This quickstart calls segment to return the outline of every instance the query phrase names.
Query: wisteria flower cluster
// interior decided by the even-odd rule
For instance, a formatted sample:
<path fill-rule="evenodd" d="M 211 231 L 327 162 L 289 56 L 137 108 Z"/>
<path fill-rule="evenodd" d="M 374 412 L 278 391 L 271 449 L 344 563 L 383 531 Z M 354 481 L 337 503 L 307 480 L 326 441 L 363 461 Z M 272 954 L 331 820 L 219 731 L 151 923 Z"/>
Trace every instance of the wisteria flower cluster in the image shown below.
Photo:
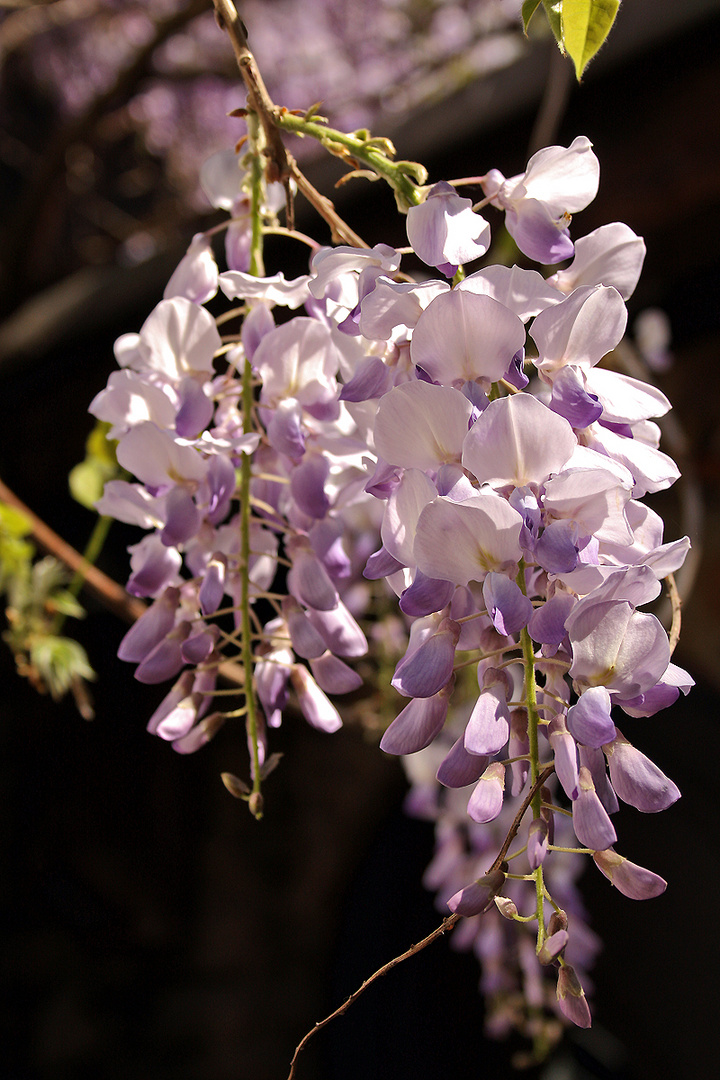
<path fill-rule="evenodd" d="M 588 963 L 588 931 L 570 908 L 566 862 L 587 853 L 613 885 L 634 900 L 657 896 L 666 882 L 619 853 L 613 815 L 622 801 L 645 813 L 664 810 L 680 796 L 677 787 L 620 731 L 670 705 L 693 681 L 672 662 L 668 633 L 646 607 L 685 558 L 690 541 L 663 542 L 663 522 L 641 499 L 678 479 L 677 465 L 660 449 L 657 419 L 671 407 L 659 389 L 600 364 L 620 343 L 646 249 L 628 226 L 613 222 L 573 242 L 570 221 L 598 191 L 599 166 L 588 139 L 579 136 L 569 147 L 550 147 L 534 155 L 523 174 L 507 180 L 496 168 L 477 179 L 486 197 L 478 208 L 446 182 L 424 189 L 406 215 L 409 246 L 431 274 L 420 280 L 401 271 L 402 252 L 388 246 L 315 248 L 307 276 L 265 276 L 253 248 L 259 224 L 270 227 L 278 205 L 231 154 L 211 160 L 202 177 L 211 201 L 231 211 L 221 272 L 208 234 L 197 236 L 140 333 L 123 336 L 115 346 L 120 368 L 91 405 L 93 415 L 111 424 L 119 462 L 135 479 L 110 481 L 97 509 L 148 531 L 131 550 L 130 592 L 152 602 L 119 647 L 142 682 L 176 681 L 148 726 L 183 754 L 200 748 L 230 715 L 246 718 L 253 788 L 232 777 L 230 787 L 261 812 L 260 782 L 276 761 L 267 751 L 267 729 L 278 726 L 291 691 L 309 724 L 331 733 L 342 724 L 333 696 L 355 691 L 362 681 L 349 663 L 368 649 L 361 622 L 371 581 L 385 581 L 410 629 L 391 684 L 406 702 L 381 738 L 386 753 L 409 756 L 434 744 L 437 780 L 456 818 L 444 842 L 452 847 L 463 814 L 474 854 L 439 855 L 430 874 L 454 915 L 474 919 L 489 909 L 536 932 L 516 952 L 528 986 L 536 986 L 529 955 L 556 976 L 556 1006 L 563 1017 L 587 1027 L 591 1016 L 579 974 Z M 542 266 L 567 265 L 548 276 L 525 266 L 486 265 L 466 277 L 463 266 L 487 256 L 492 226 L 478 211 L 483 207 L 503 218 L 521 253 Z M 477 673 L 472 708 L 453 742 L 445 732 L 454 689 L 469 668 Z M 240 664 L 241 708 L 210 711 L 220 672 L 229 657 Z M 476 946 L 486 960 L 497 954 L 488 919 Z M 235 305 L 216 319 L 205 306 L 219 290 Z M 490 867 L 487 862 L 493 841 L 501 854 Z M 492 1022 L 504 1030 L 508 1013 Z"/>

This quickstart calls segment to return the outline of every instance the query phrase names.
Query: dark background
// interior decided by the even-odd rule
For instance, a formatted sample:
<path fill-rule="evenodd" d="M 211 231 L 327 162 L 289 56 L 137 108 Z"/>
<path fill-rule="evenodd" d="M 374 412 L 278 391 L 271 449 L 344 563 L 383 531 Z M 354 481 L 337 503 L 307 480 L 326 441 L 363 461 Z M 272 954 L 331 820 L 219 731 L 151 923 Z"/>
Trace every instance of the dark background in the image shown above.
<path fill-rule="evenodd" d="M 88 600 L 88 619 L 77 629 L 99 674 L 95 723 L 84 723 L 69 703 L 56 707 L 15 678 L 10 654 L 2 650 L 2 981 L 8 988 L 0 1076 L 13 1080 L 201 1080 L 275 1080 L 286 1077 L 295 1043 L 374 969 L 436 926 L 440 918 L 419 881 L 432 849 L 432 829 L 401 814 L 405 784 L 399 769 L 357 728 L 324 737 L 290 714 L 272 743 L 286 755 L 267 786 L 267 816 L 257 824 L 220 784 L 220 771 L 246 772 L 243 734 L 226 728 L 201 754 L 182 758 L 144 732 L 147 719 L 164 690 L 141 687 L 114 655 L 124 628 Z M 589 868 L 584 885 L 593 925 L 606 943 L 595 973 L 594 1029 L 571 1035 L 566 1075 L 645 1078 L 707 1076 L 716 1057 L 717 896 L 718 628 L 718 400 L 720 185 L 720 20 L 716 15 L 601 71 L 572 92 L 555 140 L 566 146 L 578 133 L 590 136 L 601 162 L 600 196 L 576 223 L 578 236 L 608 221 L 625 220 L 649 246 L 644 276 L 629 308 L 662 307 L 673 322 L 675 366 L 659 381 L 675 405 L 686 481 L 657 501 L 671 537 L 684 533 L 690 507 L 699 568 L 676 657 L 699 681 L 694 692 L 665 714 L 626 724 L 626 733 L 678 783 L 684 799 L 656 819 L 621 810 L 618 826 L 622 853 L 669 879 L 666 895 L 641 905 L 620 896 Z M 442 941 L 389 975 L 312 1043 L 297 1068 L 301 1080 L 509 1076 L 509 1049 L 484 1044 L 475 964 Z M 54 527 L 80 547 L 92 521 L 64 495 L 66 473 L 83 455 L 88 402 L 113 368 L 111 344 L 119 332 L 137 328 L 162 293 L 163 277 L 145 269 L 146 281 L 98 313 L 91 331 L 82 325 L 0 368 L 1 476 Z M 535 108 L 469 135 L 435 159 L 425 151 L 433 180 L 501 166 L 507 176 L 523 169 Z M 371 243 L 388 237 L 390 206 L 368 226 L 362 195 L 346 212 Z M 126 534 L 119 529 L 102 562 L 108 573 L 124 580 Z"/>

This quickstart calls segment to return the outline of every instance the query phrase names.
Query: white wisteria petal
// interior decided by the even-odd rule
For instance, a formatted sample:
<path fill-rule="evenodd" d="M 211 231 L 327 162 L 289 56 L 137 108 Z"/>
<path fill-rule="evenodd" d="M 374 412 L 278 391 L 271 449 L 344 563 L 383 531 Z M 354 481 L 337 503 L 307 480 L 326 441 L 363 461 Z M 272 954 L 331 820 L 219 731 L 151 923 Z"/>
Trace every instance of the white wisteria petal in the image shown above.
<path fill-rule="evenodd" d="M 432 280 L 420 283 L 402 282 L 398 283 L 384 277 L 378 277 L 374 287 L 361 301 L 359 327 L 361 335 L 370 340 L 390 340 L 397 328 L 410 329 L 414 328 L 421 314 L 435 297 L 450 290 L 449 283 L 437 280 Z"/>
<path fill-rule="evenodd" d="M 247 176 L 247 170 L 241 166 L 239 157 L 233 150 L 227 149 L 214 154 L 201 165 L 199 178 L 202 189 L 212 206 L 231 212 L 235 201 L 241 193 Z"/>
<path fill-rule="evenodd" d="M 375 425 L 375 445 L 377 454 L 389 463 L 411 469 L 436 469 L 442 464 L 461 461 L 463 443 L 473 409 L 470 400 L 453 388 L 415 381 L 398 385 L 382 398 L 378 407 Z"/>
<path fill-rule="evenodd" d="M 643 420 L 664 415 L 671 409 L 671 404 L 663 393 L 656 387 L 621 373 L 602 368 L 595 367 L 583 372 L 586 390 L 596 397 L 603 408 L 602 420 L 607 422 L 633 424 Z"/>
<path fill-rule="evenodd" d="M 465 382 L 481 379 L 493 382 L 503 377 L 516 353 L 525 345 L 525 331 L 523 323 L 517 316 L 491 297 L 455 289 L 437 296 L 420 316 L 411 341 L 411 356 L 413 363 L 423 369 L 431 379 L 446 385 L 461 385 Z"/>
<path fill-rule="evenodd" d="M 125 368 L 110 374 L 106 387 L 96 395 L 87 410 L 97 418 L 113 425 L 108 433 L 109 439 L 117 439 L 128 429 L 144 421 L 151 420 L 159 427 L 169 429 L 175 425 L 176 407 L 165 392 L 158 386 L 150 382 L 137 372 Z"/>
<path fill-rule="evenodd" d="M 533 322 L 530 333 L 538 348 L 539 356 L 535 363 L 537 368 L 548 375 L 567 364 L 592 368 L 604 356 L 617 346 L 625 331 L 627 320 L 627 311 L 623 299 L 614 288 L 602 286 L 586 286 L 578 289 L 558 304 L 540 312 Z"/>
<path fill-rule="evenodd" d="M 573 649 L 573 662 L 569 673 L 580 687 L 603 685 L 624 697 L 633 697 L 645 692 L 657 683 L 666 669 L 670 659 L 668 639 L 663 627 L 653 615 L 635 611 L 629 602 L 610 600 L 582 607 L 578 604 L 565 622 Z"/>
<path fill-rule="evenodd" d="M 551 517 L 571 520 L 577 523 L 581 534 L 619 544 L 632 542 L 632 533 L 625 516 L 624 509 L 631 496 L 631 487 L 619 485 L 616 476 L 611 472 L 603 470 L 566 469 L 546 482 L 544 505 L 546 511 Z"/>
<path fill-rule="evenodd" d="M 486 252 L 490 244 L 491 237 L 489 224 L 472 210 L 472 200 L 461 197 L 447 182 L 440 182 L 432 187 L 423 203 L 408 209 L 406 224 L 408 240 L 418 257 L 429 266 L 443 268 L 448 265 L 455 268 L 460 264 L 479 258 Z"/>
<path fill-rule="evenodd" d="M 415 566 L 413 550 L 416 524 L 424 507 L 437 496 L 435 485 L 420 469 L 408 469 L 397 486 L 388 499 L 381 528 L 381 536 L 384 547 L 392 556 L 405 566 Z"/>
<path fill-rule="evenodd" d="M 574 213 L 586 207 L 596 196 L 599 184 L 599 162 L 593 151 L 591 142 L 584 136 L 577 136 L 568 148 L 557 146 L 546 147 L 533 155 L 529 161 L 524 176 L 516 178 L 521 182 L 525 196 L 543 202 L 554 217 L 567 213 Z M 506 183 L 509 188 L 514 180 L 510 180 Z"/>
<path fill-rule="evenodd" d="M 297 317 L 271 331 L 263 337 L 255 353 L 254 365 L 262 382 L 261 403 L 274 406 L 289 398 L 295 398 L 304 406 L 325 397 L 336 389 L 334 376 L 338 368 L 339 358 L 329 329 L 317 320 L 304 317 Z"/>
<path fill-rule="evenodd" d="M 541 311 L 562 301 L 564 295 L 544 279 L 537 271 L 521 268 L 515 265 L 511 267 L 493 265 L 476 272 L 462 280 L 457 286 L 459 290 L 490 296 L 512 311 L 525 323 Z"/>
<path fill-rule="evenodd" d="M 147 529 L 162 527 L 165 521 L 165 498 L 152 496 L 145 487 L 122 480 L 113 480 L 106 483 L 101 497 L 95 504 L 95 508 L 99 514 L 108 516 L 120 521 Z"/>
<path fill-rule="evenodd" d="M 645 257 L 646 249 L 643 239 L 635 234 L 629 226 L 619 221 L 601 227 L 575 241 L 575 256 L 571 264 L 565 269 L 557 272 L 548 279 L 548 283 L 567 295 L 580 286 L 601 284 L 615 287 L 625 301 L 631 296 L 638 282 Z"/>
<path fill-rule="evenodd" d="M 323 247 L 314 255 L 311 261 L 312 276 L 309 285 L 310 293 L 319 300 L 324 296 L 327 288 L 337 277 L 353 272 L 359 273 L 369 267 L 379 267 L 385 272 L 394 273 L 400 265 L 401 257 L 396 250 L 384 244 L 377 244 L 371 249 L 363 249 L 340 245 L 334 248 Z"/>
<path fill-rule="evenodd" d="M 491 401 L 466 436 L 463 449 L 462 463 L 480 482 L 500 486 L 511 484 L 517 487 L 541 483 L 551 474 L 560 470 L 573 453 L 577 444 L 576 437 L 568 421 L 554 413 L 530 394 L 521 393 Z"/>
<path fill-rule="evenodd" d="M 198 483 L 207 475 L 208 463 L 192 446 L 180 444 L 169 432 L 159 429 L 151 421 L 146 421 L 129 430 L 120 440 L 117 447 L 117 458 L 120 465 L 146 484 L 157 489 L 181 482 Z"/>
<path fill-rule="evenodd" d="M 198 304 L 204 304 L 217 293 L 218 283 L 218 268 L 212 248 L 210 239 L 205 233 L 198 233 L 193 238 L 185 255 L 172 275 L 165 288 L 163 295 L 166 300 L 180 295 Z"/>
<path fill-rule="evenodd" d="M 142 361 L 136 360 L 127 365 L 141 371 L 150 370 L 158 373 L 173 381 L 180 380 L 189 375 L 213 376 L 213 357 L 222 344 L 214 319 L 206 309 L 183 297 L 161 301 L 149 315 L 140 332 L 139 352 Z"/>
<path fill-rule="evenodd" d="M 591 428 L 590 440 L 609 456 L 624 465 L 630 472 L 634 478 L 633 498 L 640 498 L 647 493 L 666 489 L 679 478 L 680 472 L 675 462 L 667 455 L 637 438 L 628 438 L 597 424 Z"/>
<path fill-rule="evenodd" d="M 309 298 L 309 275 L 302 275 L 294 279 L 286 280 L 283 273 L 279 272 L 270 277 L 259 277 L 239 271 L 227 271 L 219 275 L 219 283 L 222 290 L 229 299 L 240 298 L 255 300 L 263 300 L 295 310 Z"/>
<path fill-rule="evenodd" d="M 481 581 L 489 571 L 505 572 L 516 565 L 521 556 L 519 541 L 522 518 L 504 499 L 489 490 L 484 491 L 460 504 L 447 497 L 439 497 L 425 507 L 419 517 L 415 535 L 414 554 L 418 567 L 430 577 L 451 581 L 458 585 L 466 585 L 471 581 Z"/>

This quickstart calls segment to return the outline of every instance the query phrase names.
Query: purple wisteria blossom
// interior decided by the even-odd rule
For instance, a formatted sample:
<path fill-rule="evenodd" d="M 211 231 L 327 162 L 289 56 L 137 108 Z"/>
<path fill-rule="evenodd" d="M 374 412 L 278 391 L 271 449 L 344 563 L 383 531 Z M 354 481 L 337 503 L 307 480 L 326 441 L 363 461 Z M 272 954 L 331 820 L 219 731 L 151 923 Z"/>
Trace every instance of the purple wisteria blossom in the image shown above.
<path fill-rule="evenodd" d="M 484 266 L 466 278 L 457 270 L 488 252 L 490 228 L 449 183 L 420 190 L 407 218 L 408 239 L 424 264 L 455 280 L 415 280 L 401 271 L 401 254 L 390 246 L 314 248 L 307 275 L 251 274 L 242 252 L 248 237 L 248 177 L 235 158 L 216 159 L 203 173 L 212 201 L 233 215 L 222 269 L 207 236 L 197 236 L 138 334 L 125 334 L 115 346 L 119 367 L 90 409 L 111 426 L 119 463 L 131 476 L 109 482 L 97 509 L 145 531 L 131 550 L 130 592 L 149 600 L 148 610 L 124 638 L 119 651 L 146 684 L 175 680 L 148 727 L 182 754 L 197 751 L 230 719 L 245 719 L 255 796 L 278 755 L 268 753 L 268 740 L 291 704 L 316 729 L 330 734 L 344 723 L 336 696 L 365 694 L 355 662 L 383 641 L 394 712 L 379 687 L 373 710 L 387 720 L 380 745 L 386 754 L 411 755 L 411 809 L 437 822 L 438 850 L 426 877 L 445 907 L 464 918 L 454 940 L 481 956 L 491 1032 L 530 1031 L 540 1015 L 549 1039 L 559 1017 L 585 1028 L 591 1019 L 583 982 L 597 947 L 576 894 L 574 879 L 589 854 L 610 883 L 635 900 L 658 896 L 666 882 L 614 851 L 622 830 L 621 803 L 645 814 L 665 811 L 681 796 L 674 782 L 640 750 L 643 718 L 657 714 L 693 685 L 690 676 L 674 664 L 667 628 L 647 609 L 688 554 L 688 538 L 664 540 L 662 520 L 640 500 L 674 483 L 678 467 L 660 448 L 659 419 L 671 406 L 659 389 L 612 367 L 646 249 L 622 222 L 603 227 L 572 244 L 571 215 L 585 208 L 597 191 L 600 167 L 587 139 L 579 136 L 568 148 L 550 147 L 533 156 L 524 174 L 508 180 L 492 169 L 481 180 L 489 203 L 502 210 L 519 248 L 540 266 L 575 257 L 550 277 L 524 267 Z M 205 305 L 219 290 L 234 306 L 217 324 Z M 274 222 L 279 192 L 263 192 L 261 220 Z M 233 680 L 241 703 L 225 710 L 220 678 Z"/>

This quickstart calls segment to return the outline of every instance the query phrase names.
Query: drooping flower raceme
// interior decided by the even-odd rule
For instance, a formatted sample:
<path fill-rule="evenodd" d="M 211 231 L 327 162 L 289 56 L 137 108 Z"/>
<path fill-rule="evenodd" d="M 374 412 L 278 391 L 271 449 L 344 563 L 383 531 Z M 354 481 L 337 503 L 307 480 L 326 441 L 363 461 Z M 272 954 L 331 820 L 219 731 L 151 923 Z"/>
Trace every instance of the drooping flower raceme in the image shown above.
<path fill-rule="evenodd" d="M 249 274 L 237 256 L 242 228 L 249 229 L 243 174 L 217 166 L 208 173 L 214 201 L 236 213 L 228 270 L 219 272 L 208 238 L 195 237 L 164 298 L 138 333 L 122 337 L 115 348 L 120 366 L 90 410 L 112 426 L 119 461 L 135 478 L 108 483 L 98 509 L 147 531 L 132 550 L 130 590 L 151 604 L 119 648 L 143 682 L 176 681 L 148 726 L 182 753 L 197 750 L 231 716 L 246 716 L 255 784 L 276 761 L 266 756 L 267 728 L 278 727 L 291 693 L 310 725 L 330 733 L 342 723 L 331 696 L 356 691 L 360 681 L 350 664 L 368 649 L 359 621 L 369 600 L 367 581 L 385 580 L 410 630 L 391 682 L 402 701 L 380 744 L 386 753 L 434 756 L 437 782 L 450 793 L 423 795 L 439 822 L 454 808 L 430 877 L 455 912 L 480 920 L 486 907 L 536 928 L 535 948 L 523 937 L 515 956 L 530 999 L 546 1000 L 532 954 L 555 976 L 559 1015 L 585 1026 L 591 1019 L 580 981 L 593 952 L 585 925 L 566 900 L 568 847 L 590 854 L 610 883 L 637 900 L 661 893 L 663 880 L 619 853 L 614 815 L 622 801 L 646 813 L 666 809 L 680 796 L 675 784 L 634 746 L 635 718 L 652 715 L 688 691 L 693 680 L 672 662 L 667 632 L 645 608 L 686 557 L 688 539 L 664 542 L 661 520 L 641 502 L 644 495 L 670 486 L 680 474 L 659 445 L 657 419 L 671 407 L 658 388 L 615 370 L 608 358 L 626 331 L 626 300 L 637 283 L 645 245 L 627 226 L 615 222 L 572 244 L 569 217 L 595 197 L 599 166 L 587 139 L 543 150 L 511 181 L 493 169 L 481 180 L 490 204 L 501 211 L 521 251 L 543 264 L 575 258 L 548 278 L 528 267 L 486 266 L 464 277 L 455 270 L 488 251 L 491 228 L 450 185 L 436 184 L 408 214 L 408 239 L 431 276 L 419 282 L 400 273 L 400 254 L 389 246 L 320 248 L 299 279 Z M 222 664 L 242 658 L 244 707 L 209 712 Z M 237 311 L 237 324 L 223 316 L 221 333 L 204 304 L 218 286 Z M 507 992 L 495 944 L 479 928 L 476 946 Z M 446 723 L 458 694 L 470 694 L 468 718 L 450 740 Z M 484 852 L 510 830 L 505 856 L 488 877 Z M 458 849 L 457 831 L 464 814 L 475 856 Z M 276 323 L 276 307 L 297 313 Z"/>

